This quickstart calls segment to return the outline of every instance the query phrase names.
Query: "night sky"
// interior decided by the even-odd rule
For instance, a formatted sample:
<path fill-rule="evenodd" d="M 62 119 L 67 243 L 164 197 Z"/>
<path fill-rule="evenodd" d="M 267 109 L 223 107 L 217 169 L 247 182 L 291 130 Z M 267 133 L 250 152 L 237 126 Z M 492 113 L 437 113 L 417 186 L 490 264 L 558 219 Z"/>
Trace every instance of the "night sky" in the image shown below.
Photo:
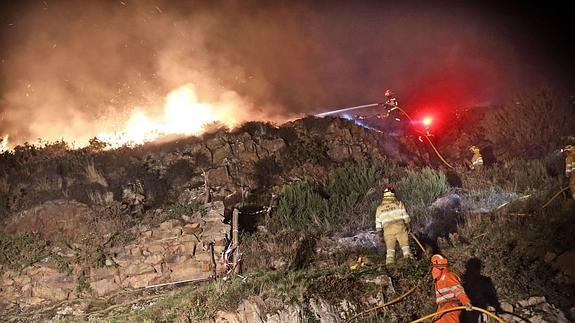
<path fill-rule="evenodd" d="M 351 106 L 381 101 L 385 88 L 394 89 L 403 105 L 409 109 L 442 109 L 503 103 L 516 93 L 544 87 L 573 89 L 575 70 L 575 42 L 572 10 L 548 2 L 465 3 L 458 1 L 398 1 L 394 2 L 348 1 L 305 2 L 301 1 L 53 1 L 40 1 L 16 1 L 0 6 L 0 135 L 8 134 L 16 141 L 33 140 L 38 137 L 57 138 L 59 128 L 70 127 L 70 135 L 98 130 L 87 126 L 92 121 L 119 115 L 136 105 L 152 104 L 162 99 L 171 89 L 186 83 L 194 83 L 202 100 L 212 100 L 226 91 L 233 91 L 250 103 L 248 110 L 255 118 L 287 118 L 331 108 Z"/>

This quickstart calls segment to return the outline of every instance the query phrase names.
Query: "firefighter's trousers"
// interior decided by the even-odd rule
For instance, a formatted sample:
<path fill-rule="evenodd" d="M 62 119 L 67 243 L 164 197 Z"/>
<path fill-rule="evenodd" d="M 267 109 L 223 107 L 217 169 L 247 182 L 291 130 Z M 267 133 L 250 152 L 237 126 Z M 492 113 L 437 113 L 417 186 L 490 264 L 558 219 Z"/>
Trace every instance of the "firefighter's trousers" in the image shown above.
<path fill-rule="evenodd" d="M 571 195 L 574 200 L 575 198 L 575 173 L 572 173 L 570 176 L 569 184 L 570 190 Z"/>
<path fill-rule="evenodd" d="M 460 310 L 458 311 L 453 311 L 442 314 L 440 317 L 433 320 L 434 323 L 460 323 L 460 318 L 461 312 Z M 438 311 L 439 311 L 453 307 L 457 306 L 459 305 L 453 304 L 446 304 L 448 305 L 439 306 L 437 310 Z"/>
<path fill-rule="evenodd" d="M 395 250 L 396 242 L 398 242 L 402 250 L 404 257 L 412 257 L 409 247 L 409 243 L 408 234 L 405 224 L 403 220 L 397 220 L 383 224 L 383 236 L 387 251 L 386 254 L 386 264 L 390 264 L 394 262 L 395 258 Z"/>

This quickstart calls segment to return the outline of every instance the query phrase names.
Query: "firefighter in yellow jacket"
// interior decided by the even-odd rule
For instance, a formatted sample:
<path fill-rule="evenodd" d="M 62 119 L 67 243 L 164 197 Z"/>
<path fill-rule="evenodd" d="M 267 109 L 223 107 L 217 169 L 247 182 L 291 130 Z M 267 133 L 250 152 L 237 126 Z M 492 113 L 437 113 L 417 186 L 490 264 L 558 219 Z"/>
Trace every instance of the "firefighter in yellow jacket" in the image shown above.
<path fill-rule="evenodd" d="M 480 150 L 477 146 L 471 146 L 469 149 L 473 154 L 472 158 L 471 156 L 471 161 L 465 161 L 467 162 L 470 169 L 474 170 L 481 169 L 483 165 L 483 159 Z"/>
<path fill-rule="evenodd" d="M 575 199 L 575 146 L 569 145 L 562 150 L 566 153 L 565 162 L 565 176 L 568 178 L 569 182 L 570 191 L 573 198 Z"/>
<path fill-rule="evenodd" d="M 387 248 L 386 257 L 386 264 L 392 264 L 395 260 L 395 250 L 396 242 L 399 242 L 404 258 L 413 258 L 409 247 L 408 232 L 406 226 L 410 223 L 410 218 L 402 202 L 396 198 L 394 192 L 390 189 L 385 189 L 382 202 L 378 207 L 376 211 L 376 230 L 381 233 L 383 230 L 383 239 Z"/>

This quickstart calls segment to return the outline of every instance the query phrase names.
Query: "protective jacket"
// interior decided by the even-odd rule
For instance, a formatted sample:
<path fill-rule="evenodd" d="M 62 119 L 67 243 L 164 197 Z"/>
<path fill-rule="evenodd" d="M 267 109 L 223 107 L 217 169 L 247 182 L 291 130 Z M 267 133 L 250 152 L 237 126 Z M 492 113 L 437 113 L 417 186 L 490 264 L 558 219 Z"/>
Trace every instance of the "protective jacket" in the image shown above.
<path fill-rule="evenodd" d="M 410 222 L 410 218 L 402 202 L 401 202 L 394 198 L 390 199 L 384 199 L 376 211 L 376 229 L 379 230 L 383 229 L 384 224 L 394 222 L 392 221 L 402 220 L 406 222 Z"/>
<path fill-rule="evenodd" d="M 481 166 L 483 165 L 483 161 L 482 156 L 479 151 L 475 151 L 471 159 L 471 162 L 474 167 Z"/>
<path fill-rule="evenodd" d="M 383 230 L 383 239 L 386 246 L 386 264 L 392 264 L 395 260 L 395 250 L 396 242 L 400 244 L 404 258 L 412 258 L 412 256 L 409 245 L 408 232 L 405 224 L 410 222 L 410 218 L 402 202 L 396 199 L 394 194 L 386 190 L 382 202 L 376 211 L 376 227 L 377 231 Z"/>
<path fill-rule="evenodd" d="M 565 161 L 565 175 L 569 180 L 569 185 L 572 197 L 575 199 L 575 148 L 574 148 L 567 150 L 567 155 Z"/>
<path fill-rule="evenodd" d="M 459 277 L 447 268 L 443 268 L 440 276 L 435 280 L 435 288 L 436 302 L 438 306 L 438 311 L 458 306 L 470 304 L 470 301 L 464 290 Z M 444 314 L 434 321 L 443 323 L 454 322 L 452 323 L 459 322 L 459 316 L 461 311 L 453 311 Z"/>
<path fill-rule="evenodd" d="M 565 161 L 565 175 L 568 179 L 574 172 L 575 174 L 575 149 L 571 149 L 567 151 L 567 153 Z"/>

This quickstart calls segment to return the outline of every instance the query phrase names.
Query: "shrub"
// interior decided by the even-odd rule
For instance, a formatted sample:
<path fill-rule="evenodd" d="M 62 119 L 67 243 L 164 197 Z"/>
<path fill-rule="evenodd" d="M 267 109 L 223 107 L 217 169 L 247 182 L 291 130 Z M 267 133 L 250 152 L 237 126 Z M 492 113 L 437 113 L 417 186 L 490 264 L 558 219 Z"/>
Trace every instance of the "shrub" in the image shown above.
<path fill-rule="evenodd" d="M 26 234 L 10 235 L 0 234 L 0 264 L 9 269 L 20 269 L 28 265 L 32 264 L 49 255 L 48 242 L 34 235 Z"/>
<path fill-rule="evenodd" d="M 479 190 L 487 189 L 493 186 L 498 186 L 508 191 L 519 192 L 529 192 L 546 190 L 555 184 L 555 180 L 547 174 L 544 162 L 540 160 L 528 160 L 514 159 L 507 162 L 498 164 L 492 167 L 488 167 L 476 172 L 467 172 L 462 174 L 463 187 L 468 189 Z"/>
<path fill-rule="evenodd" d="M 544 89 L 532 94 L 522 94 L 517 96 L 509 103 L 486 114 L 484 122 L 485 138 L 494 144 L 497 156 L 503 159 L 511 159 L 519 153 L 527 158 L 535 158 L 543 156 L 555 149 L 562 144 L 567 136 L 572 135 L 572 126 L 575 122 L 575 109 L 568 96 Z"/>
<path fill-rule="evenodd" d="M 442 172 L 426 167 L 420 170 L 408 170 L 406 176 L 397 183 L 396 187 L 398 196 L 408 207 L 427 206 L 431 204 L 434 200 L 443 195 L 449 190 L 449 185 L 447 182 L 446 175 Z"/>
<path fill-rule="evenodd" d="M 181 217 L 183 215 L 190 215 L 196 211 L 200 210 L 200 205 L 195 203 L 193 204 L 180 203 L 176 203 L 172 205 L 168 208 L 168 210 L 169 214 L 177 218 Z"/>
<path fill-rule="evenodd" d="M 378 170 L 376 166 L 369 166 L 365 164 L 355 165 L 351 164 L 346 166 L 335 169 L 331 174 L 327 191 L 329 195 L 329 214 L 333 216 L 344 214 L 353 209 L 360 199 L 365 196 L 369 189 L 376 185 L 378 177 Z"/>
<path fill-rule="evenodd" d="M 311 226 L 318 226 L 327 209 L 327 204 L 320 194 L 316 191 L 312 185 L 306 182 L 297 182 L 283 187 L 281 191 L 276 214 L 276 221 L 271 225 L 276 227 L 271 229 L 279 230 L 279 226 L 286 226 L 293 230 L 307 229 Z"/>
<path fill-rule="evenodd" d="M 337 168 L 330 173 L 328 183 L 325 187 L 314 187 L 306 182 L 298 182 L 285 187 L 281 193 L 275 223 L 295 229 L 302 228 L 309 228 L 320 229 L 326 232 L 336 232 L 345 233 L 359 229 L 367 229 L 373 225 L 373 214 L 380 201 L 381 194 L 375 193 L 382 190 L 384 184 L 399 177 L 400 169 L 394 162 L 383 161 L 372 166 L 365 163 L 357 164 L 350 164 Z"/>

